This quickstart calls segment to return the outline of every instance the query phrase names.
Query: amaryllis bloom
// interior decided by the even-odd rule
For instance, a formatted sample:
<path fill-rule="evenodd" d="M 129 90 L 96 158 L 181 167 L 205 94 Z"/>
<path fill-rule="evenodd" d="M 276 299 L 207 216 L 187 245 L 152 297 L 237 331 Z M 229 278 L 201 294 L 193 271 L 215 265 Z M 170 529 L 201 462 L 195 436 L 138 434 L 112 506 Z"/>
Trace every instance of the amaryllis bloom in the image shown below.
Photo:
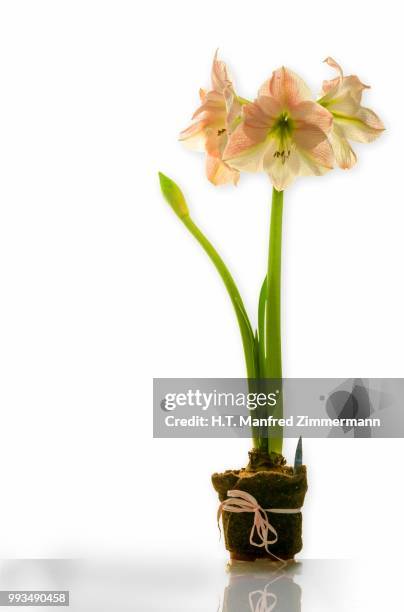
<path fill-rule="evenodd" d="M 282 191 L 300 175 L 321 175 L 333 167 L 333 153 L 327 137 L 332 125 L 332 116 L 328 111 L 313 100 L 309 89 L 303 80 L 290 70 L 283 67 L 273 72 L 272 78 L 263 84 L 254 103 L 249 103 L 243 106 L 242 111 L 243 119 L 230 136 L 223 157 L 228 164 L 239 170 L 255 172 L 264 171 L 268 173 L 276 190 Z"/>
<path fill-rule="evenodd" d="M 317 101 L 333 115 L 333 126 L 329 137 L 338 165 L 344 169 L 351 168 L 357 161 L 356 155 L 350 145 L 349 140 L 368 143 L 374 140 L 381 134 L 384 129 L 383 123 L 373 111 L 361 105 L 362 92 L 370 87 L 361 82 L 357 76 L 352 75 L 344 77 L 342 69 L 333 58 L 329 57 L 324 61 L 339 72 L 339 76 L 329 81 L 324 81 L 320 99 Z"/>
<path fill-rule="evenodd" d="M 207 177 L 215 185 L 224 184 L 230 182 L 236 184 L 239 178 L 239 172 L 226 164 L 222 158 L 229 134 L 239 119 L 241 112 L 241 102 L 235 93 L 225 62 L 217 60 L 217 51 L 213 62 L 211 75 L 212 89 L 208 91 L 200 90 L 201 106 L 197 109 L 192 118 L 194 121 L 189 128 L 180 133 L 180 138 L 186 145 L 195 150 L 207 153 L 206 166 Z"/>

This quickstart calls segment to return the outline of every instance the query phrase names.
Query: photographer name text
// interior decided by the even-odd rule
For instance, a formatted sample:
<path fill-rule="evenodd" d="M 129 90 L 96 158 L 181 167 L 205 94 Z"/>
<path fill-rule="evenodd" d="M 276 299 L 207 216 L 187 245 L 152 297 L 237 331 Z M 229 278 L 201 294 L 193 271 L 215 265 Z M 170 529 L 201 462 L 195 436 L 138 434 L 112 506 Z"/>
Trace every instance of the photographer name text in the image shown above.
<path fill-rule="evenodd" d="M 165 416 L 165 425 L 168 427 L 186 428 L 213 427 L 243 428 L 244 427 L 301 427 L 305 428 L 310 427 L 350 427 L 381 427 L 381 421 L 377 418 L 367 418 L 363 419 L 349 418 L 314 418 L 304 415 L 291 416 L 286 418 L 277 418 L 273 416 L 258 418 L 251 415 L 217 415 L 207 416 L 195 415 L 188 417 L 176 417 L 172 415 Z"/>

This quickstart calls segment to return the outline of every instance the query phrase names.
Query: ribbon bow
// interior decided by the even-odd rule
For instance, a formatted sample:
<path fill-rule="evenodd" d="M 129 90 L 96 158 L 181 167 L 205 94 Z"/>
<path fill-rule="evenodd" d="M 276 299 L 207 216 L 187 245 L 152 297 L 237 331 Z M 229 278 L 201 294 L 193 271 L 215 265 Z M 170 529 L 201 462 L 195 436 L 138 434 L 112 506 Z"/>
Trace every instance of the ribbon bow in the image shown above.
<path fill-rule="evenodd" d="M 289 514 L 299 513 L 302 508 L 292 509 L 265 509 L 260 506 L 255 498 L 250 494 L 244 491 L 238 490 L 230 490 L 227 492 L 228 498 L 221 503 L 218 510 L 217 519 L 220 530 L 219 522 L 223 512 L 241 513 L 248 512 L 254 513 L 254 518 L 249 540 L 250 544 L 256 547 L 265 548 L 266 552 L 276 558 L 282 561 L 267 548 L 278 541 L 278 534 L 275 528 L 271 524 L 268 517 L 268 513 Z M 271 533 L 273 537 L 268 537 Z M 256 536 L 259 541 L 256 541 Z"/>

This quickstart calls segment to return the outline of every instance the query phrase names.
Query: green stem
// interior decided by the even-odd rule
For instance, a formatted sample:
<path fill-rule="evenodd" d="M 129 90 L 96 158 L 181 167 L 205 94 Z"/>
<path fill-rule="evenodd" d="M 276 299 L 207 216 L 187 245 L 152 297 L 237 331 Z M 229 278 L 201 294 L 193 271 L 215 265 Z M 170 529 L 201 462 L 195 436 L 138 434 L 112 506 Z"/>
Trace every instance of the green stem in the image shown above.
<path fill-rule="evenodd" d="M 265 378 L 276 379 L 278 383 L 278 389 L 282 381 L 281 329 L 281 264 L 283 197 L 283 191 L 277 191 L 274 187 L 272 197 L 269 249 L 267 283 L 266 317 L 265 358 L 266 365 L 265 372 Z M 268 452 L 282 453 L 283 432 L 281 427 L 272 428 L 272 437 L 268 439 Z M 276 408 L 273 416 L 280 419 L 283 415 L 283 406 L 282 389 L 279 389 L 280 393 Z"/>
<path fill-rule="evenodd" d="M 266 363 L 265 359 L 266 343 L 266 320 L 267 298 L 267 278 L 266 275 L 261 288 L 259 297 L 258 318 L 258 358 L 260 377 L 261 378 L 265 377 L 265 373 Z"/>
<path fill-rule="evenodd" d="M 245 357 L 248 378 L 253 379 L 257 377 L 256 354 L 256 350 L 253 331 L 240 294 L 234 281 L 229 271 L 217 251 L 188 215 L 184 215 L 181 219 L 187 228 L 200 244 L 207 254 L 215 266 L 225 285 L 233 305 L 235 311 L 241 334 Z"/>

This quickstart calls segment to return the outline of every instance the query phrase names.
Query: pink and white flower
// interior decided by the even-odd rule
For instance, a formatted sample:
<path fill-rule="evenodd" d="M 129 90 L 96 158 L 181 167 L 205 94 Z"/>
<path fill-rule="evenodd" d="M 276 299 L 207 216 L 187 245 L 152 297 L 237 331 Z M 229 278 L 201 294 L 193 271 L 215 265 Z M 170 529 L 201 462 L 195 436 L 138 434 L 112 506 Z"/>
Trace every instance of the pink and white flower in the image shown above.
<path fill-rule="evenodd" d="M 224 184 L 230 182 L 236 184 L 239 178 L 239 172 L 223 161 L 223 152 L 226 146 L 229 134 L 237 123 L 241 113 L 242 102 L 236 95 L 225 63 L 218 60 L 216 52 L 213 62 L 211 74 L 211 87 L 209 91 L 200 90 L 201 104 L 192 117 L 194 121 L 187 129 L 181 132 L 180 139 L 190 148 L 207 153 L 206 164 L 206 171 L 208 179 L 215 185 Z"/>
<path fill-rule="evenodd" d="M 281 191 L 291 184 L 298 175 L 321 175 L 333 167 L 334 156 L 328 138 L 332 123 L 332 115 L 328 110 L 313 100 L 310 90 L 302 79 L 292 71 L 283 67 L 273 72 L 272 77 L 262 85 L 255 102 L 242 105 L 242 120 L 230 135 L 223 156 L 224 161 L 234 169 L 253 172 L 264 171 L 268 173 L 276 190 Z"/>
<path fill-rule="evenodd" d="M 377 138 L 384 131 L 384 125 L 378 116 L 368 108 L 361 106 L 362 92 L 370 87 L 361 82 L 356 75 L 344 76 L 339 64 L 333 58 L 329 57 L 324 61 L 339 73 L 337 77 L 329 81 L 324 81 L 320 98 L 317 102 L 333 115 L 333 124 L 329 137 L 337 163 L 343 169 L 351 168 L 357 162 L 357 157 L 348 140 L 364 143 L 370 142 Z"/>

